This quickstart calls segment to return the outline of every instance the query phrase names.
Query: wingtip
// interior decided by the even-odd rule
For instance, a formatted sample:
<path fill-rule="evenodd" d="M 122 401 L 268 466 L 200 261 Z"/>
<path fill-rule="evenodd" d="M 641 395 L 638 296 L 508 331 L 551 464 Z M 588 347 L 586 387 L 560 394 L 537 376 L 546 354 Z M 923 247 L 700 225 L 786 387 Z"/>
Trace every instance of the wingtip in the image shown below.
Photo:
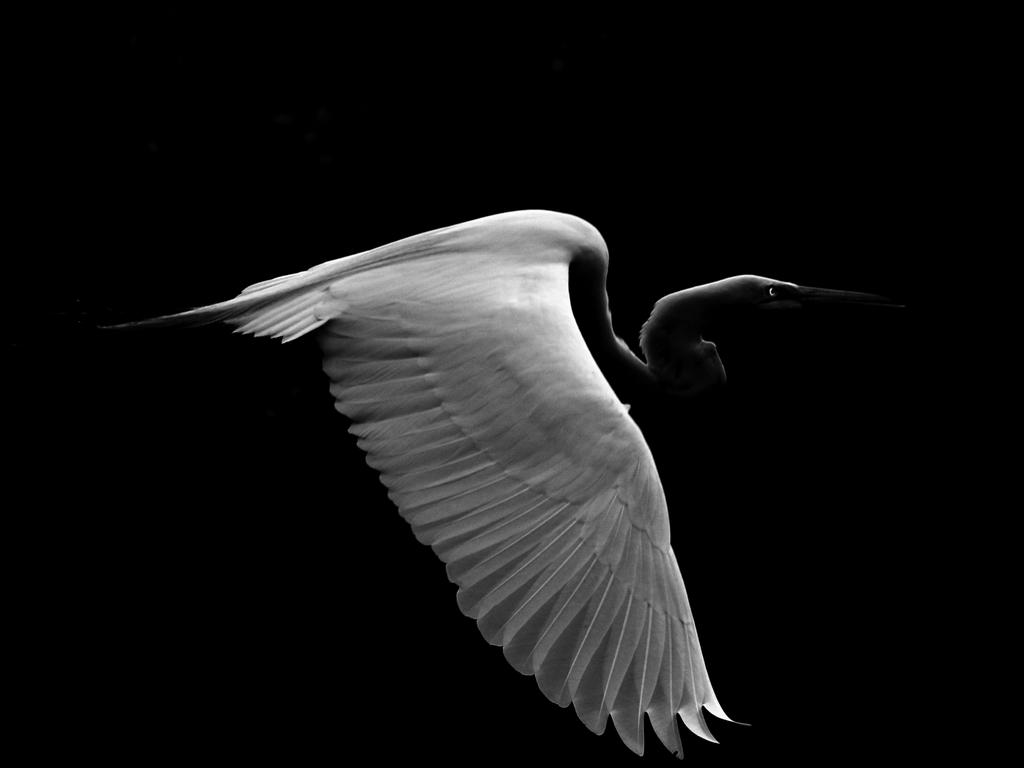
<path fill-rule="evenodd" d="M 137 330 L 158 327 L 163 327 L 156 324 L 151 324 L 145 321 L 136 321 L 106 325 L 96 325 L 95 328 L 100 331 L 114 331 Z"/>
<path fill-rule="evenodd" d="M 739 721 L 738 721 L 728 716 L 717 700 L 712 700 L 703 705 L 705 709 L 717 718 L 737 725 L 748 726 L 751 724 Z"/>
<path fill-rule="evenodd" d="M 717 745 L 719 742 L 711 732 L 702 713 L 700 706 L 694 707 L 690 706 L 682 709 L 678 712 L 684 723 L 691 732 L 704 739 Z"/>
<path fill-rule="evenodd" d="M 95 328 L 100 331 L 121 330 L 129 330 L 144 327 L 148 320 L 141 320 L 139 321 L 130 321 L 121 323 L 105 324 L 96 324 Z"/>
<path fill-rule="evenodd" d="M 190 310 L 184 312 L 113 324 L 99 324 L 95 328 L 105 331 L 110 330 L 117 331 L 209 325 L 217 322 L 220 318 L 216 316 L 205 316 L 198 310 Z"/>
<path fill-rule="evenodd" d="M 666 721 L 660 718 L 657 719 L 650 717 L 653 730 L 660 741 L 668 751 L 678 759 L 683 759 L 683 749 L 681 739 L 675 717 L 674 716 Z"/>
<path fill-rule="evenodd" d="M 611 711 L 611 717 L 615 728 L 622 742 L 632 751 L 641 757 L 644 753 L 644 725 L 643 712 L 638 719 L 631 708 L 617 708 Z"/>

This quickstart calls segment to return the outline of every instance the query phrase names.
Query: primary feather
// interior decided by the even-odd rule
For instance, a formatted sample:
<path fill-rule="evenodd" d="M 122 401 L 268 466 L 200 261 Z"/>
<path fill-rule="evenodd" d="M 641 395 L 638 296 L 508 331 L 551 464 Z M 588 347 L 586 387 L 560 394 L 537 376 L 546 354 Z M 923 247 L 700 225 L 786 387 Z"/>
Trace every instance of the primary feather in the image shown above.
<path fill-rule="evenodd" d="M 236 299 L 158 320 L 156 324 L 227 321 L 240 332 L 291 340 L 316 330 L 337 409 L 352 420 L 351 430 L 419 541 L 432 547 L 459 588 L 458 605 L 519 672 L 535 676 L 544 695 L 563 707 L 572 703 L 586 727 L 601 734 L 610 715 L 624 743 L 643 754 L 645 712 L 658 738 L 671 752 L 682 755 L 675 714 L 695 733 L 712 740 L 700 708 L 725 718 L 710 684 L 670 537 L 665 499 L 652 456 L 640 432 L 598 368 L 574 320 L 568 293 L 569 262 L 586 259 L 605 273 L 608 253 L 594 227 L 572 216 L 541 211 L 526 211 L 489 217 L 411 237 L 379 248 L 250 286 Z"/>

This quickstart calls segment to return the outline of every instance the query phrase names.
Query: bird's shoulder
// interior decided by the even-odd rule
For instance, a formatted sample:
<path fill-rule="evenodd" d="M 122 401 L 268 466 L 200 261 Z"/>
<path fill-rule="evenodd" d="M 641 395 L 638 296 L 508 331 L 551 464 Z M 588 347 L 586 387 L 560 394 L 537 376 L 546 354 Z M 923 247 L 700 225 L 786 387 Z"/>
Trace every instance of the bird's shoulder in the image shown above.
<path fill-rule="evenodd" d="M 586 255 L 606 263 L 608 251 L 604 238 L 596 227 L 581 217 L 572 214 L 542 209 L 529 209 L 506 212 L 468 221 L 442 231 L 452 235 L 462 234 L 468 236 L 471 242 L 487 249 L 501 249 L 506 246 L 511 250 L 550 248 L 565 254 L 572 259 Z"/>

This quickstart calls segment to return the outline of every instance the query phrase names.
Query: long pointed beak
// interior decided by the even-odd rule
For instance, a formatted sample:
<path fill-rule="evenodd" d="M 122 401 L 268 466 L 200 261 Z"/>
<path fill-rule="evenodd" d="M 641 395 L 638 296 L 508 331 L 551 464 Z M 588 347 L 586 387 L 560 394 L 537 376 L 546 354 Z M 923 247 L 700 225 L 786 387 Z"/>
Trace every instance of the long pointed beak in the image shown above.
<path fill-rule="evenodd" d="M 798 302 L 809 304 L 820 304 L 824 303 L 841 304 L 856 304 L 864 306 L 870 306 L 900 308 L 904 308 L 904 304 L 899 304 L 883 296 L 872 294 L 812 287 L 797 286 L 796 290 Z"/>

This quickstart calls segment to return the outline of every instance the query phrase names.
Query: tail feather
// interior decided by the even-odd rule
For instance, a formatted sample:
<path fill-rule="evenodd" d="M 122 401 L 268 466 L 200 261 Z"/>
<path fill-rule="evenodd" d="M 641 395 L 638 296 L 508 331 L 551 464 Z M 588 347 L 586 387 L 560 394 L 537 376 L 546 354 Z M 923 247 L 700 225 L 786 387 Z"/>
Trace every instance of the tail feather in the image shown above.
<path fill-rule="evenodd" d="M 147 319 L 102 327 L 109 329 L 141 329 L 203 326 L 223 322 L 236 326 L 236 332 L 283 339 L 286 343 L 318 328 L 338 314 L 322 310 L 322 301 L 329 298 L 326 284 L 312 285 L 300 279 L 301 273 L 268 281 L 260 288 L 251 287 L 238 296 L 229 300 L 180 312 Z"/>
<path fill-rule="evenodd" d="M 111 329 L 125 329 L 200 326 L 223 322 L 240 326 L 239 332 L 290 340 L 306 334 L 337 316 L 345 307 L 337 296 L 331 297 L 327 289 L 339 281 L 361 274 L 380 271 L 382 281 L 387 271 L 404 263 L 446 254 L 477 253 L 486 245 L 489 234 L 495 231 L 506 234 L 505 223 L 530 222 L 555 216 L 560 223 L 565 215 L 547 212 L 528 211 L 500 214 L 418 234 L 366 251 L 319 264 L 305 271 L 279 276 L 250 285 L 233 299 L 169 315 L 103 327 Z M 284 306 L 292 302 L 304 308 L 292 314 Z M 301 301 L 305 296 L 314 297 L 318 294 L 321 301 Z"/>
<path fill-rule="evenodd" d="M 249 285 L 237 296 L 229 300 L 177 313 L 136 321 L 100 327 L 107 329 L 137 329 L 202 326 L 222 322 L 242 326 L 236 331 L 261 336 L 269 335 L 289 341 L 318 328 L 334 316 L 335 307 L 324 308 L 314 300 L 312 307 L 304 310 L 312 322 L 299 322 L 303 317 L 297 313 L 281 329 L 289 333 L 269 332 L 268 318 L 273 317 L 276 326 L 289 317 L 284 305 L 293 303 L 307 305 L 301 298 L 323 294 L 325 299 L 327 288 L 339 280 L 362 273 L 388 268 L 405 260 L 417 259 L 444 251 L 448 242 L 443 236 L 447 231 L 458 232 L 467 226 L 462 224 L 413 236 L 367 251 L 320 264 L 305 271 L 279 276 Z"/>
<path fill-rule="evenodd" d="M 307 272 L 300 272 L 280 276 L 252 284 L 241 291 L 241 295 L 244 295 L 266 290 L 305 275 Z"/>

